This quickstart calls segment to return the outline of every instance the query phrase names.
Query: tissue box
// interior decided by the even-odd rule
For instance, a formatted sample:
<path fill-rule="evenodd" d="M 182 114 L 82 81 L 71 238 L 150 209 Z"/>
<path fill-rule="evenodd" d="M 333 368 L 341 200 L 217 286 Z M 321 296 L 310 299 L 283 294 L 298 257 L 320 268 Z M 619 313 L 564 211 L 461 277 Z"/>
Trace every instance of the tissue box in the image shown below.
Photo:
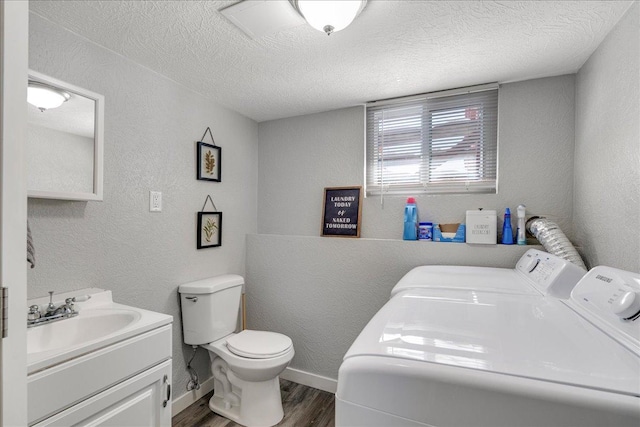
<path fill-rule="evenodd" d="M 466 210 L 466 243 L 479 244 L 497 244 L 497 215 L 495 210 Z"/>
<path fill-rule="evenodd" d="M 465 243 L 465 224 L 455 223 L 457 224 L 433 224 L 433 242 L 448 242 Z"/>

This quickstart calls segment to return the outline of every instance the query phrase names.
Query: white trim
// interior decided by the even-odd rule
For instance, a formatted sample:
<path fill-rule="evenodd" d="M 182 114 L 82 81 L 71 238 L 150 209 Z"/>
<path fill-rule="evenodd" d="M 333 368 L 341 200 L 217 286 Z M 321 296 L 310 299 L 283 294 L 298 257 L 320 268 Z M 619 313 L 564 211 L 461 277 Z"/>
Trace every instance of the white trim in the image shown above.
<path fill-rule="evenodd" d="M 311 373 L 288 367 L 284 371 L 280 376 L 280 378 L 300 384 L 335 394 L 337 390 L 337 380 Z"/>
<path fill-rule="evenodd" d="M 426 99 L 431 99 L 448 96 L 452 96 L 477 92 L 498 89 L 500 84 L 496 83 L 488 83 L 479 85 L 432 92 L 402 97 L 384 99 L 380 100 L 367 102 L 365 107 L 378 107 L 388 105 L 392 105 L 407 102 Z"/>
<path fill-rule="evenodd" d="M 0 1 L 0 115 L 0 283 L 9 290 L 8 307 L 8 336 L 1 339 L 0 372 L 0 426 L 18 426 L 27 425 L 27 389 L 26 324 L 24 320 L 27 294 L 26 228 L 27 224 L 27 179 L 25 146 L 27 123 L 27 106 L 26 102 L 28 58 L 28 1 Z"/>
<path fill-rule="evenodd" d="M 186 409 L 191 405 L 210 392 L 214 389 L 214 378 L 213 376 L 203 382 L 199 390 L 188 391 L 179 397 L 172 401 L 172 416 L 174 416 Z"/>
<path fill-rule="evenodd" d="M 288 367 L 281 373 L 280 378 L 300 384 L 335 394 L 337 389 L 337 380 Z M 172 416 L 176 415 L 184 410 L 214 389 L 214 378 L 211 377 L 202 383 L 200 389 L 191 391 L 183 394 L 172 401 Z"/>
<path fill-rule="evenodd" d="M 89 193 L 65 191 L 27 190 L 27 197 L 32 198 L 91 201 L 103 201 L 103 174 L 104 140 L 104 107 L 105 99 L 103 95 L 91 91 L 60 80 L 30 69 L 28 72 L 29 80 L 79 95 L 95 102 L 94 121 L 95 125 L 94 132 L 93 187 L 93 192 Z"/>

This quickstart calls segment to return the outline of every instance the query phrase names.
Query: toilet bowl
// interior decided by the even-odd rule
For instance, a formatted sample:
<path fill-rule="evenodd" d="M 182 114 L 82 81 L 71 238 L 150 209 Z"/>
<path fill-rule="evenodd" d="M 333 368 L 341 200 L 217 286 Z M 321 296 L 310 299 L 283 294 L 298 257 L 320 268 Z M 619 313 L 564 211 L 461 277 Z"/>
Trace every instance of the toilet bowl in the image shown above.
<path fill-rule="evenodd" d="M 214 394 L 209 403 L 211 410 L 242 425 L 251 426 L 272 426 L 281 421 L 284 415 L 281 399 L 279 380 L 279 375 L 287 366 L 294 355 L 294 350 L 290 339 L 284 335 L 271 332 L 246 330 L 202 346 L 209 354 L 211 361 L 211 369 L 214 376 Z M 237 337 L 250 343 L 250 351 L 246 351 L 242 346 L 236 347 L 230 345 Z M 283 345 L 276 354 L 267 353 L 278 344 Z M 261 346 L 256 342 L 267 342 L 267 347 Z M 233 352 L 237 351 L 244 354 L 240 355 Z"/>
<path fill-rule="evenodd" d="M 240 379 L 247 381 L 265 381 L 277 377 L 288 365 L 294 355 L 294 349 L 290 338 L 282 334 L 262 331 L 244 330 L 238 334 L 234 334 L 214 342 L 201 346 L 210 352 L 223 359 Z M 238 342 L 238 338 L 244 338 L 251 347 L 246 351 L 240 350 L 248 347 L 233 347 L 233 342 Z M 270 340 L 266 345 L 258 345 L 258 339 Z M 272 353 L 272 349 L 279 345 L 279 350 Z M 228 343 L 230 339 L 232 344 L 231 350 Z"/>
<path fill-rule="evenodd" d="M 207 350 L 211 361 L 211 369 L 214 379 L 214 394 L 209 403 L 211 410 L 239 424 L 251 427 L 255 426 L 270 427 L 281 421 L 284 415 L 281 398 L 279 382 L 279 375 L 288 365 L 295 354 L 291 338 L 279 333 L 251 330 L 246 330 L 236 333 L 241 297 L 241 292 L 244 279 L 237 275 L 225 275 L 181 285 L 179 289 L 181 300 L 184 343 L 194 346 L 200 346 Z"/>

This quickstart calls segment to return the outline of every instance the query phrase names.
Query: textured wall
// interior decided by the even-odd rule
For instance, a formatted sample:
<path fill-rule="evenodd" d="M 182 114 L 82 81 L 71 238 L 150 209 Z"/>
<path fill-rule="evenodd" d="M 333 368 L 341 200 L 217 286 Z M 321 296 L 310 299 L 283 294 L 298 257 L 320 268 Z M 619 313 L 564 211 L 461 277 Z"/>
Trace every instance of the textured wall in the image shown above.
<path fill-rule="evenodd" d="M 320 235 L 323 187 L 363 185 L 364 151 L 364 111 L 361 106 L 347 109 L 259 123 L 259 166 L 258 203 L 260 211 L 258 218 L 258 227 L 260 234 Z"/>
<path fill-rule="evenodd" d="M 512 267 L 528 247 L 499 245 L 486 247 L 450 243 L 406 242 L 399 240 L 352 239 L 298 236 L 248 235 L 247 240 L 247 321 L 250 328 L 281 332 L 292 338 L 296 353 L 290 367 L 335 379 L 344 354 L 367 322 L 388 299 L 393 285 L 412 267 L 427 264 L 443 264 Z"/>
<path fill-rule="evenodd" d="M 570 75 L 501 85 L 499 102 L 499 194 L 487 195 L 470 194 L 417 196 L 420 218 L 444 223 L 464 221 L 466 210 L 481 207 L 498 210 L 500 217 L 505 207 L 513 209 L 520 203 L 526 204 L 528 215 L 543 214 L 557 221 L 567 235 L 571 236 L 574 135 L 574 76 Z M 363 106 L 348 109 L 259 123 L 259 156 L 258 229 L 260 233 L 317 236 L 320 232 L 323 188 L 330 186 L 364 185 L 364 115 Z M 383 208 L 378 197 L 371 197 L 364 200 L 362 238 L 401 239 L 405 197 L 385 196 Z"/>
<path fill-rule="evenodd" d="M 582 68 L 577 76 L 575 173 L 574 206 L 575 235 L 582 248 L 583 255 L 590 266 L 607 265 L 632 271 L 640 271 L 640 133 L 639 84 L 640 80 L 639 61 L 640 44 L 639 23 L 640 5 L 636 2 Z"/>
<path fill-rule="evenodd" d="M 79 202 L 29 199 L 29 217 L 37 252 L 37 267 L 28 273 L 28 293 L 30 297 L 45 295 L 48 290 L 63 291 L 93 286 L 112 290 L 115 301 L 169 314 L 174 316 L 173 341 L 173 378 L 176 397 L 184 393 L 187 380 L 185 361 L 190 348 L 183 347 L 177 286 L 182 283 L 222 273 L 245 273 L 245 234 L 256 231 L 257 169 L 257 124 L 155 73 L 32 14 L 30 24 L 30 68 L 105 96 L 104 202 Z M 195 180 L 195 143 L 202 135 L 207 126 L 211 126 L 213 134 L 223 153 L 222 184 Z M 207 194 L 211 194 L 217 206 L 224 214 L 222 247 L 196 250 L 196 213 L 201 209 Z M 149 189 L 163 192 L 163 212 L 149 213 Z M 202 377 L 208 376 L 207 356 L 200 350 L 196 366 Z"/>

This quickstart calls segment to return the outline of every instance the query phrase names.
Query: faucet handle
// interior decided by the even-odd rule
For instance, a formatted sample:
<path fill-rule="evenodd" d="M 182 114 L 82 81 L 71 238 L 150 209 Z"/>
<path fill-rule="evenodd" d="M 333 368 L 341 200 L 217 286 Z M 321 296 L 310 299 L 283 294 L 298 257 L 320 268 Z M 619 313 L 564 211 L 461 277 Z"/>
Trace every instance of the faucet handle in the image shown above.
<path fill-rule="evenodd" d="M 53 303 L 53 297 L 54 291 L 48 291 L 50 298 L 49 305 L 48 303 L 47 310 L 49 312 L 55 310 L 55 307 Z"/>
<path fill-rule="evenodd" d="M 65 305 L 66 309 L 70 312 L 75 312 L 74 307 L 74 303 L 77 302 L 83 302 L 89 300 L 91 297 L 91 295 L 80 295 L 82 296 L 78 296 L 67 298 L 65 300 Z"/>
<path fill-rule="evenodd" d="M 39 305 L 32 305 L 29 307 L 28 320 L 35 320 L 40 318 L 40 309 Z"/>
<path fill-rule="evenodd" d="M 91 299 L 91 295 L 79 295 L 81 296 L 76 296 L 72 298 L 72 302 L 84 302 L 90 299 Z"/>

